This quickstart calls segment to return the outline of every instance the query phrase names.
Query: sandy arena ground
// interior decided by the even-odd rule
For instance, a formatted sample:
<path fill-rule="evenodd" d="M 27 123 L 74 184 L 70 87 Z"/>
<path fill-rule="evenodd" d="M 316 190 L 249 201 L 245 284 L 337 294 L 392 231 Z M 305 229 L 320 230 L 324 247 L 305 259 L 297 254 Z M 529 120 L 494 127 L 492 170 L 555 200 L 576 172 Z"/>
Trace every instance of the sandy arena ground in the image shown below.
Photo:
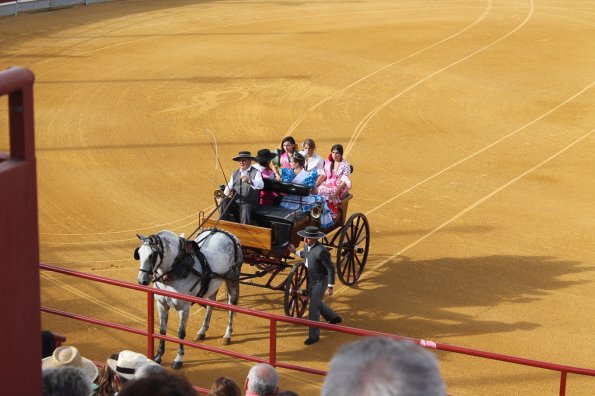
<path fill-rule="evenodd" d="M 276 147 L 284 135 L 315 139 L 323 156 L 334 142 L 344 143 L 347 158 L 355 167 L 350 212 L 366 213 L 372 229 L 371 251 L 364 276 L 355 288 L 340 287 L 330 302 L 345 319 L 345 325 L 573 366 L 594 368 L 595 315 L 595 204 L 595 0 L 486 0 L 248 1 L 130 0 L 0 18 L 0 70 L 12 65 L 31 67 L 37 77 L 35 92 L 41 261 L 135 283 L 139 264 L 132 259 L 136 232 L 148 234 L 164 228 L 189 233 L 196 227 L 198 213 L 212 206 L 212 190 L 224 180 L 211 148 L 214 135 L 226 175 L 235 167 L 231 157 L 240 151 Z M 439 352 L 444 377 L 453 395 L 557 395 L 559 377 L 557 373 Z M 142 328 L 146 325 L 143 295 L 43 272 L 42 304 Z M 65 335 L 91 359 L 102 361 L 114 350 L 146 348 L 144 338 L 43 314 L 44 327 Z M 281 325 L 278 359 L 324 369 L 336 348 L 355 338 L 326 331 L 316 347 L 305 347 L 306 329 Z M 251 364 L 195 350 L 187 350 L 183 372 L 197 385 L 207 387 L 221 374 L 242 382 Z M 231 349 L 267 357 L 268 322 L 238 316 Z M 282 293 L 244 286 L 240 305 L 282 314 Z M 281 386 L 307 396 L 318 394 L 322 377 L 282 370 Z M 593 395 L 595 379 L 569 376 L 568 395 Z M 227 315 L 216 311 L 206 344 L 219 345 Z M 7 151 L 6 98 L 0 100 L 0 149 Z M 201 308 L 193 307 L 189 336 L 197 332 Z M 176 346 L 169 345 L 164 364 L 172 364 Z"/>

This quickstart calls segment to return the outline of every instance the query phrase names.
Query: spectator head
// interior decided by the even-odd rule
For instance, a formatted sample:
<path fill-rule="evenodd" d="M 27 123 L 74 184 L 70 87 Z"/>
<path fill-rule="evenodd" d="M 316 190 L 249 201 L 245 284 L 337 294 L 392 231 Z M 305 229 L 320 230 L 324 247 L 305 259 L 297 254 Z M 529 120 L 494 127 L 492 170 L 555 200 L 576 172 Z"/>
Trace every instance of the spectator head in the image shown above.
<path fill-rule="evenodd" d="M 249 372 L 245 382 L 246 395 L 267 396 L 272 396 L 277 395 L 279 378 L 277 371 L 271 365 L 264 363 L 259 363 L 252 367 Z"/>
<path fill-rule="evenodd" d="M 92 382 L 86 372 L 80 368 L 72 366 L 62 365 L 64 366 L 47 368 L 42 371 L 43 389 L 43 396 L 88 396 L 92 394 Z"/>
<path fill-rule="evenodd" d="M 119 389 L 119 384 L 117 380 L 117 376 L 114 371 L 110 367 L 108 363 L 109 359 L 117 360 L 120 353 L 112 353 L 109 357 L 104 366 L 99 376 L 98 382 L 98 387 L 95 393 L 95 396 L 111 396 L 115 394 Z"/>
<path fill-rule="evenodd" d="M 118 355 L 118 359 L 108 359 L 107 363 L 112 371 L 116 374 L 115 379 L 119 389 L 127 382 L 135 378 L 135 374 L 137 369 L 146 364 L 150 360 L 144 355 L 128 350 L 123 350 Z"/>
<path fill-rule="evenodd" d="M 51 368 L 72 367 L 82 369 L 86 376 L 89 378 L 90 382 L 94 381 L 98 374 L 97 366 L 90 360 L 81 356 L 81 355 L 77 348 L 73 346 L 61 346 L 53 351 L 52 355 L 43 359 L 42 360 L 42 368 L 43 370 Z"/>
<path fill-rule="evenodd" d="M 322 387 L 321 396 L 339 395 L 348 396 L 380 395 L 387 396 L 442 396 L 446 395 L 446 389 L 440 374 L 438 362 L 434 354 L 430 353 L 411 341 L 403 341 L 382 337 L 369 337 L 362 340 L 346 345 L 338 350 L 331 360 L 329 370 Z"/>
<path fill-rule="evenodd" d="M 233 379 L 226 377 L 218 377 L 214 382 L 209 392 L 208 396 L 241 396 L 241 390 L 237 383 Z"/>
<path fill-rule="evenodd" d="M 164 369 L 159 372 L 152 373 L 150 377 L 145 377 L 132 380 L 126 383 L 118 393 L 118 396 L 169 396 L 173 395 L 180 396 L 197 396 L 198 394 L 189 381 L 184 377 L 176 373 L 170 372 Z"/>
<path fill-rule="evenodd" d="M 134 379 L 144 378 L 145 377 L 149 377 L 157 373 L 165 371 L 165 368 L 159 364 L 149 359 L 147 362 L 137 368 L 134 375 Z"/>
<path fill-rule="evenodd" d="M 54 336 L 54 334 L 49 331 L 45 330 L 41 332 L 42 346 L 42 358 L 45 358 L 51 356 L 56 348 L 56 340 Z"/>

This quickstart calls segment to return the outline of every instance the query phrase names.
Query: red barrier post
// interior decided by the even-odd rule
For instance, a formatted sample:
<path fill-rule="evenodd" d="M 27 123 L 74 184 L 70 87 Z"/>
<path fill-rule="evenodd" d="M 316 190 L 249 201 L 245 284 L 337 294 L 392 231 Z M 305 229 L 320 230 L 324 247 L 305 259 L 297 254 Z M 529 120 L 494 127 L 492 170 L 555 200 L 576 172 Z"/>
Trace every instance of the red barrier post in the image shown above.
<path fill-rule="evenodd" d="M 270 323 L 270 346 L 269 359 L 270 363 L 272 366 L 276 366 L 276 351 L 277 329 L 277 321 L 271 318 Z"/>
<path fill-rule="evenodd" d="M 4 340 L 2 350 L 3 356 L 10 356 L 12 361 L 0 370 L 0 395 L 38 395 L 42 392 L 40 371 L 41 347 L 40 283 L 39 274 L 39 249 L 37 211 L 36 166 L 34 142 L 34 132 L 33 85 L 35 78 L 32 72 L 23 68 L 11 68 L 0 72 L 0 96 L 8 94 L 10 142 L 10 155 L 0 157 L 0 246 L 2 250 L 2 259 L 0 263 L 0 286 L 3 296 L 10 296 L 10 303 L 3 305 L 3 320 L 5 324 L 0 327 L 0 339 Z M 26 381 L 14 380 L 27 377 Z"/>
<path fill-rule="evenodd" d="M 561 371 L 560 388 L 559 396 L 565 396 L 566 392 L 566 388 L 567 372 L 565 371 Z"/>
<path fill-rule="evenodd" d="M 147 324 L 148 328 L 147 347 L 147 355 L 151 360 L 154 355 L 154 295 L 152 292 L 148 292 L 147 295 L 148 300 L 147 301 Z"/>

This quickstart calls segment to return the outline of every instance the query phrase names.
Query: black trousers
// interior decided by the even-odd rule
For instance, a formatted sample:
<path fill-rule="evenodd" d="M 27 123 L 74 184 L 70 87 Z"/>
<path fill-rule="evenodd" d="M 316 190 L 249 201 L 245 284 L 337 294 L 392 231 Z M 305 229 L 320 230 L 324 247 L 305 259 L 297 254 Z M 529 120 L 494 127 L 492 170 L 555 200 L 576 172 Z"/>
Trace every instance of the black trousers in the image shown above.
<path fill-rule="evenodd" d="M 319 322 L 321 314 L 325 320 L 330 321 L 336 319 L 338 316 L 332 309 L 323 302 L 324 295 L 328 286 L 326 278 L 318 281 L 309 280 L 310 290 L 309 313 L 308 319 Z M 320 334 L 320 329 L 316 327 L 309 327 L 309 338 L 319 338 Z"/>

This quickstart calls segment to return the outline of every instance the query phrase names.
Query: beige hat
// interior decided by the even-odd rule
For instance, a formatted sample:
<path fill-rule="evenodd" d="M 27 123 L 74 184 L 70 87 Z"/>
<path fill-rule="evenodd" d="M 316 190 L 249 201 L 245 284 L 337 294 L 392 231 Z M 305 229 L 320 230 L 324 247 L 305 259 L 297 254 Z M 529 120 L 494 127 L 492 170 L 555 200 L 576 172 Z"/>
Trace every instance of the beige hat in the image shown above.
<path fill-rule="evenodd" d="M 73 346 L 62 346 L 55 349 L 52 355 L 43 359 L 42 360 L 42 369 L 65 367 L 65 366 L 72 367 L 81 368 L 92 382 L 95 380 L 98 374 L 98 367 L 90 360 L 81 356 L 81 355 L 77 348 Z"/>
<path fill-rule="evenodd" d="M 128 350 L 124 350 L 120 352 L 117 360 L 112 359 L 108 359 L 107 363 L 112 370 L 121 377 L 127 379 L 134 379 L 136 369 L 144 365 L 148 362 L 152 362 L 145 355 Z"/>

